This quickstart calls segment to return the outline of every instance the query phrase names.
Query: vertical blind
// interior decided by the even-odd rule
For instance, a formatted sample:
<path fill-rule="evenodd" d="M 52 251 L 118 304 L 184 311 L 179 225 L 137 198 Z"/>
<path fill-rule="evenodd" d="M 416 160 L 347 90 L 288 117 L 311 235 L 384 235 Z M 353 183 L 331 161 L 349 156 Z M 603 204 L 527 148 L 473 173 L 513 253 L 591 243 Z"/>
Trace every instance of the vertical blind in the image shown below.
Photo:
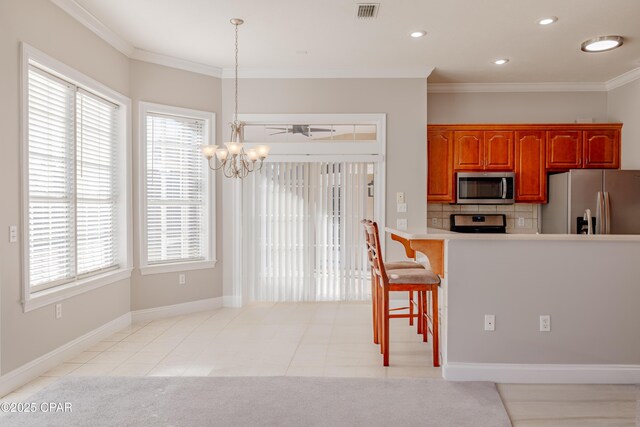
<path fill-rule="evenodd" d="M 118 265 L 116 220 L 118 195 L 116 158 L 118 138 L 117 106 L 89 93 L 30 64 L 28 74 L 28 180 L 29 202 L 28 222 L 29 244 L 29 282 L 32 289 L 53 287 Z"/>
<path fill-rule="evenodd" d="M 243 280 L 246 294 L 251 301 L 299 301 L 364 300 L 370 297 L 370 281 L 361 220 L 367 216 L 367 163 L 339 162 L 319 163 L 265 163 L 262 172 L 252 174 L 244 181 L 243 220 Z"/>
<path fill-rule="evenodd" d="M 147 263 L 152 264 L 204 260 L 207 255 L 207 210 L 206 181 L 208 177 L 203 169 L 203 162 L 200 150 L 205 138 L 205 121 L 201 120 L 153 113 L 146 116 L 146 205 Z"/>

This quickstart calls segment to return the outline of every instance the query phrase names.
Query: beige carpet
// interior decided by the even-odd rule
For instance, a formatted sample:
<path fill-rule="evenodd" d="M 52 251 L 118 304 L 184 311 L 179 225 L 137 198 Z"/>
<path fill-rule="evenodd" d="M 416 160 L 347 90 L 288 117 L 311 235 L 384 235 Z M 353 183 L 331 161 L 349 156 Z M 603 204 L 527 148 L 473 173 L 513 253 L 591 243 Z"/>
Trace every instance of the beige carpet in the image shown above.
<path fill-rule="evenodd" d="M 10 413 L 0 417 L 0 424 L 6 426 L 269 426 L 438 426 L 507 427 L 511 425 L 494 383 L 458 382 L 428 379 L 362 379 L 338 378 L 275 377 L 66 377 L 52 384 L 29 399 L 39 409 L 42 402 L 70 403 L 72 411 L 56 413 Z"/>

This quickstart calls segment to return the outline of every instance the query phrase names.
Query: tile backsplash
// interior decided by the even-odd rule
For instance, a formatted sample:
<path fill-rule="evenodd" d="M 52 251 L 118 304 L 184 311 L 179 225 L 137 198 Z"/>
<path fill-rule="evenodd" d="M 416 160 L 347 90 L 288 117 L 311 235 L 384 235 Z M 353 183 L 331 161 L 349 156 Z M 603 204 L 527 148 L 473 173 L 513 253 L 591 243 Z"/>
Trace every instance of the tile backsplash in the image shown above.
<path fill-rule="evenodd" d="M 538 204 L 532 204 L 494 205 L 458 205 L 434 203 L 427 203 L 427 227 L 448 230 L 450 229 L 450 215 L 453 213 L 484 213 L 488 214 L 493 213 L 505 214 L 507 223 L 507 233 L 518 234 L 529 234 L 538 232 Z M 517 218 L 524 218 L 524 227 L 517 227 Z"/>

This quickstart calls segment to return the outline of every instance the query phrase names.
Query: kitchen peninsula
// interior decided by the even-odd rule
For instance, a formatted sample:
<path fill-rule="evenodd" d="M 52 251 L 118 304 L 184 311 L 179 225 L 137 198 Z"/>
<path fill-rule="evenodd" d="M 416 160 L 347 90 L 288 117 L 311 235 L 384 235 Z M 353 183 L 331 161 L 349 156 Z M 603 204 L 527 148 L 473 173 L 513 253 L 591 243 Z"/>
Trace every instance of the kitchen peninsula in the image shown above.
<path fill-rule="evenodd" d="M 394 240 L 404 241 L 420 252 L 420 244 L 429 241 L 441 242 L 444 267 L 444 278 L 441 289 L 441 353 L 444 378 L 452 380 L 482 380 L 500 382 L 529 382 L 640 383 L 640 311 L 637 307 L 640 296 L 640 235 L 463 234 L 434 229 L 401 230 L 386 228 Z M 495 331 L 484 331 L 484 315 L 495 315 Z M 551 316 L 550 332 L 540 332 L 540 316 Z"/>

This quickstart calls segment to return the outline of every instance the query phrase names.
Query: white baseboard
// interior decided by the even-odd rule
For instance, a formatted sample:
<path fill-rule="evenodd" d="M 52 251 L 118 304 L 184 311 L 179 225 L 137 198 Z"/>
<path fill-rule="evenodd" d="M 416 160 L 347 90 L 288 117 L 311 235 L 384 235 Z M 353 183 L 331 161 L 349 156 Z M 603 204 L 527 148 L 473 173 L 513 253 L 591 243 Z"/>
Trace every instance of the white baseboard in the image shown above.
<path fill-rule="evenodd" d="M 15 369 L 0 377 L 0 397 L 5 395 L 45 373 L 51 369 L 66 361 L 106 338 L 131 324 L 131 313 L 127 313 L 119 317 L 35 359 L 30 362 Z"/>
<path fill-rule="evenodd" d="M 242 307 L 242 298 L 239 296 L 223 296 L 223 306 L 226 307 L 230 307 L 237 308 Z"/>
<path fill-rule="evenodd" d="M 132 322 L 145 322 L 159 319 L 169 317 L 209 310 L 219 308 L 223 306 L 223 297 L 218 297 L 216 298 L 212 298 L 199 300 L 172 305 L 132 311 L 131 316 Z"/>
<path fill-rule="evenodd" d="M 504 364 L 482 363 L 448 363 L 443 366 L 443 376 L 446 380 L 457 381 L 489 381 L 499 383 L 556 383 L 579 384 L 640 384 L 640 365 L 586 365 L 574 364 L 570 365 L 558 364 Z"/>

